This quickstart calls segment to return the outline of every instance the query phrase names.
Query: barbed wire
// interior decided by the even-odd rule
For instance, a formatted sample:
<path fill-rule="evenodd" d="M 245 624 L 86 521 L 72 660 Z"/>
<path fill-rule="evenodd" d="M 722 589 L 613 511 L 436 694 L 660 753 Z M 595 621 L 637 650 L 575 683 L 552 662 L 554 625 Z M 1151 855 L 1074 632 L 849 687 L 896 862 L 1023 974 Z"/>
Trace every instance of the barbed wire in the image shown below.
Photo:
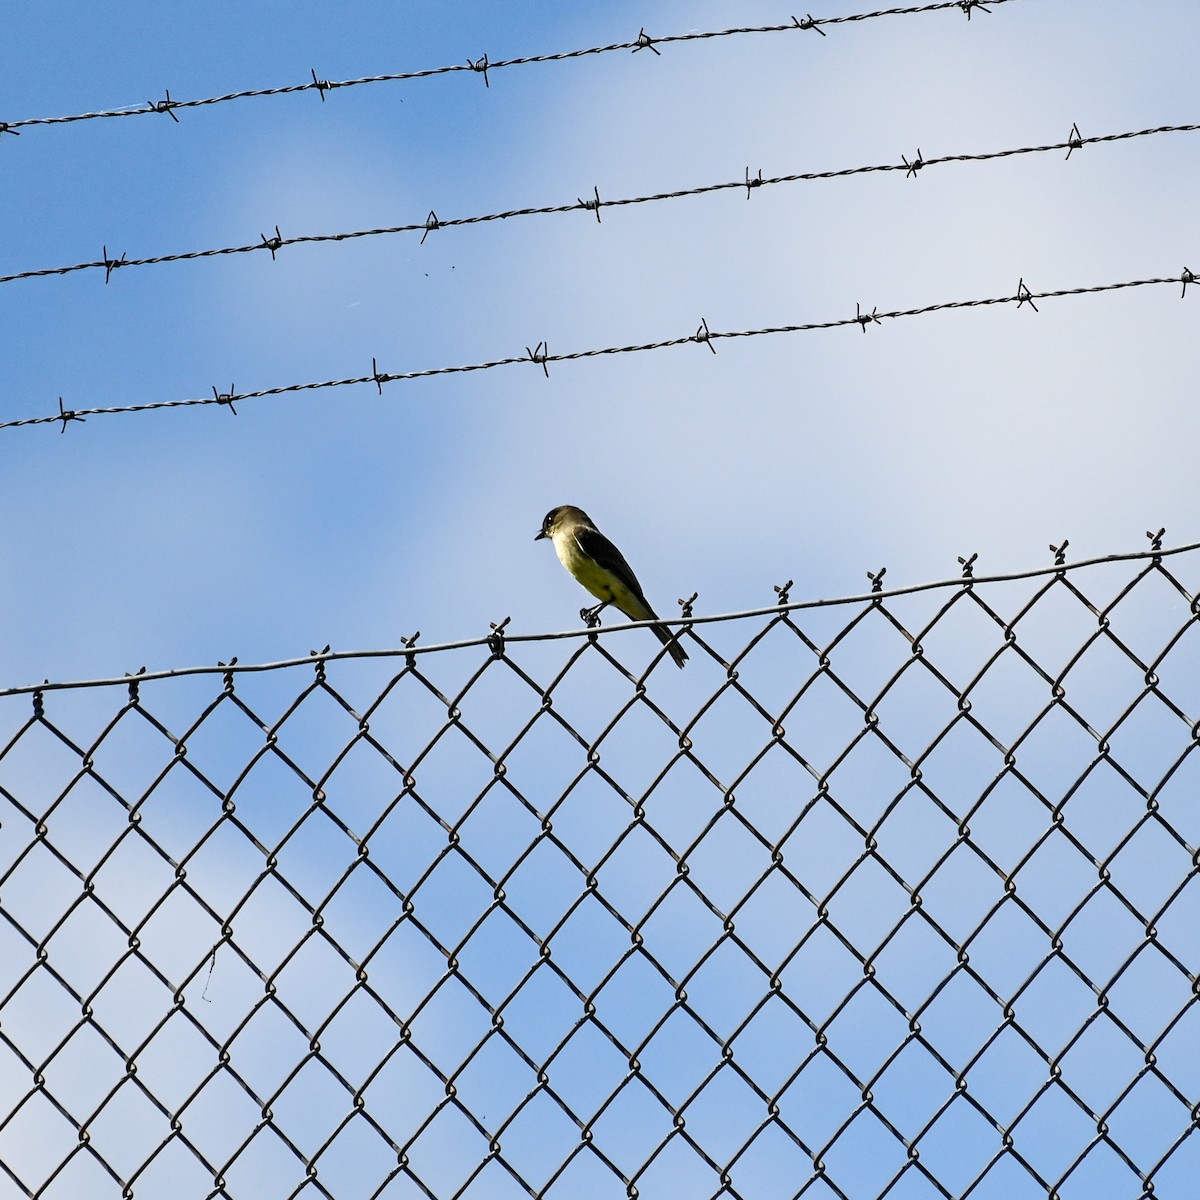
<path fill-rule="evenodd" d="M 776 185 L 836 179 L 879 173 L 901 172 L 914 179 L 921 170 L 944 164 L 993 162 L 1019 156 L 1066 150 L 1068 156 L 1085 146 L 1114 143 L 1164 134 L 1200 131 L 1200 124 L 1180 124 L 1083 137 L 1075 124 L 1064 141 L 990 151 L 923 157 L 919 147 L 913 160 L 904 155 L 896 162 L 763 177 L 761 170 L 752 176 L 747 166 L 744 178 L 624 198 L 604 199 L 595 185 L 592 198 L 577 198 L 575 203 L 525 207 L 490 213 L 441 220 L 432 209 L 424 221 L 390 226 L 322 234 L 283 236 L 276 224 L 274 237 L 262 233 L 258 242 L 130 259 L 123 253 L 119 258 L 110 256 L 105 243 L 100 259 L 63 266 L 31 269 L 0 276 L 0 285 L 26 279 L 62 276 L 86 270 L 104 270 L 106 284 L 117 269 L 149 266 L 264 251 L 268 251 L 273 261 L 281 248 L 298 245 L 341 242 L 370 237 L 420 232 L 422 244 L 429 233 L 445 228 L 483 224 L 515 218 L 583 211 L 594 213 L 599 223 L 602 209 L 633 206 L 743 189 L 749 198 L 755 189 Z"/>
<path fill-rule="evenodd" d="M 873 307 L 869 313 L 856 304 L 856 315 L 822 321 L 729 331 L 712 330 L 704 317 L 696 333 L 644 343 L 551 353 L 545 340 L 525 349 L 525 353 L 471 364 L 436 367 L 397 373 L 380 372 L 373 358 L 371 374 L 285 385 L 242 392 L 221 392 L 213 385 L 211 396 L 156 401 L 120 406 L 67 409 L 61 396 L 57 414 L 0 421 L 0 430 L 43 424 L 60 424 L 64 433 L 68 424 L 97 415 L 109 415 L 215 404 L 229 408 L 236 414 L 235 404 L 246 400 L 373 383 L 382 395 L 383 384 L 446 375 L 470 373 L 521 364 L 537 365 L 549 377 L 548 365 L 613 355 L 656 351 L 689 344 L 702 344 L 716 354 L 716 341 L 859 326 L 865 334 L 868 326 L 892 319 L 923 316 L 939 312 L 1014 304 L 1038 310 L 1036 301 L 1169 284 L 1181 286 L 1185 298 L 1187 286 L 1200 281 L 1186 266 L 1180 274 L 1033 292 L 1021 277 L 1015 294 L 963 300 L 953 300 L 882 312 Z"/>
<path fill-rule="evenodd" d="M 162 101 L 147 101 L 145 106 L 127 107 L 54 117 L 39 117 L 0 122 L 0 134 L 18 135 L 21 129 L 36 126 L 53 126 L 91 120 L 159 114 L 178 122 L 177 111 L 211 106 L 236 100 L 294 94 L 316 91 L 324 103 L 326 92 L 372 84 L 416 80 L 465 71 L 481 74 L 489 87 L 488 73 L 510 67 L 573 60 L 620 51 L 650 50 L 656 55 L 660 53 L 656 47 L 752 34 L 784 33 L 797 30 L 823 33 L 822 27 L 854 23 L 889 16 L 908 16 L 956 8 L 970 18 L 974 10 L 987 11 L 1010 0 L 942 0 L 938 3 L 878 10 L 830 17 L 792 19 L 786 24 L 738 27 L 653 37 L 642 28 L 635 40 L 560 52 L 491 61 L 485 52 L 479 59 L 408 72 L 388 73 L 343 80 L 320 79 L 313 68 L 311 81 L 268 88 L 246 89 L 213 96 L 186 100 L 172 99 L 168 88 Z"/>
<path fill-rule="evenodd" d="M 960 558 L 960 576 L 887 588 L 882 585 L 887 567 L 867 573 L 872 585 L 870 592 L 794 601 L 790 597 L 792 580 L 775 588 L 778 599 L 773 605 L 716 614 L 696 614 L 690 610 L 697 597 L 677 601 L 685 615 L 645 621 L 630 621 L 558 631 L 523 633 L 508 632 L 511 617 L 492 624 L 492 631 L 485 636 L 435 644 L 417 645 L 420 633 L 402 639 L 404 647 L 336 652 L 329 646 L 308 655 L 263 663 L 239 663 L 235 656 L 230 662 L 148 671 L 144 668 L 124 676 L 18 685 L 0 689 L 0 699 L 21 695 L 39 696 L 43 692 L 107 687 L 124 684 L 134 687 L 144 682 L 194 676 L 257 674 L 309 664 L 317 667 L 334 661 L 407 658 L 484 647 L 499 655 L 506 645 L 587 638 L 662 625 L 682 629 L 701 625 L 729 623 L 758 617 L 881 602 L 891 599 L 947 589 L 1016 582 L 1059 575 L 1098 565 L 1142 561 L 1156 563 L 1165 558 L 1200 550 L 1200 541 L 1164 547 L 1165 527 L 1145 534 L 1150 548 L 1066 561 L 1069 540 L 1048 547 L 1055 557 L 1052 565 L 992 574 L 975 574 L 976 554 Z"/>

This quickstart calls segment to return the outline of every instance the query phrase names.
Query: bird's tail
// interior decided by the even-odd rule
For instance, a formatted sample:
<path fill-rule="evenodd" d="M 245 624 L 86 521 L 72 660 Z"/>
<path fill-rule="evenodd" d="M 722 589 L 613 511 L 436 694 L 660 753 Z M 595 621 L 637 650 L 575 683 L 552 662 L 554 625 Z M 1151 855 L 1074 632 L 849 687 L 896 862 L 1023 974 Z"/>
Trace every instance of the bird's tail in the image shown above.
<path fill-rule="evenodd" d="M 678 667 L 682 668 L 689 657 L 679 643 L 675 634 L 664 625 L 654 625 L 651 632 L 666 646 L 671 657 Z"/>

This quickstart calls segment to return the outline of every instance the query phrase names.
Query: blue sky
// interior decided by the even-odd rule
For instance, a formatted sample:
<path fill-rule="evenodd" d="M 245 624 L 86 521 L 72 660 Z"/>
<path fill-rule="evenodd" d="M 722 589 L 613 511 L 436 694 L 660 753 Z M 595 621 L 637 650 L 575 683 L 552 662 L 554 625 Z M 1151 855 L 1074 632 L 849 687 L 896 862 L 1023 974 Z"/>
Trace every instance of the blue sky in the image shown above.
<path fill-rule="evenodd" d="M 1046 564 L 1065 537 L 1075 558 L 1144 548 L 1146 529 L 1196 541 L 1194 351 L 1199 290 L 1160 287 L 807 333 L 594 359 L 368 387 L 124 416 L 92 416 L 83 424 L 0 430 L 13 514 L 0 533 L 5 685 L 355 649 L 470 639 L 507 615 L 518 632 L 574 628 L 583 596 L 534 534 L 550 506 L 580 503 L 624 549 L 661 613 L 695 590 L 700 614 L 762 607 L 789 578 L 795 600 L 862 592 L 881 565 L 891 586 L 958 575 L 958 558 L 978 551 L 977 574 Z M 1140 7 L 1075 0 L 1016 0 L 966 18 L 954 11 L 688 44 L 475 74 L 220 104 L 178 114 L 33 127 L 0 139 L 1 274 L 125 254 L 134 258 L 289 236 L 338 232 L 602 197 L 632 196 L 739 179 L 1027 146 L 1197 120 L 1182 48 L 1196 45 L 1200 13 L 1184 0 Z M 1179 133 L 1047 154 L 724 193 L 590 214 L 580 212 L 262 253 L 0 284 L 0 422 L 72 408 L 133 404 L 341 377 L 502 359 L 543 341 L 559 353 L 722 330 L 822 321 L 921 305 L 1197 271 L 1195 134 Z M 189 1003 L 225 1033 L 262 1002 L 262 978 L 223 948 L 209 988 L 196 970 L 234 907 L 239 945 L 265 970 L 307 938 L 281 994 L 312 1030 L 347 996 L 325 1036 L 327 1059 L 359 1081 L 396 1033 L 346 970 L 203 785 L 177 765 L 173 746 L 136 714 L 113 728 L 91 764 L 40 725 L 2 759 L 0 784 L 36 812 L 53 806 L 48 837 L 9 838 L 5 906 L 52 941 L 51 961 L 86 992 L 128 944 L 46 847 L 99 874 L 104 898 L 173 980 L 189 974 Z M 8 6 L 0 121 L 266 87 L 580 48 L 633 38 L 787 20 L 778 5 L 699 2 L 644 5 L 243 5 Z M 618 842 L 603 894 L 634 916 L 669 888 L 672 901 L 647 920 L 649 943 L 716 1029 L 741 1020 L 747 971 L 704 956 L 720 925 L 676 879 L 674 858 L 630 826 L 626 799 L 595 782 L 563 797 L 580 749 L 546 719 L 513 752 L 512 780 L 555 805 L 556 835 L 588 864 Z M 312 788 L 262 749 L 262 727 L 228 701 L 190 740 L 188 758 L 224 790 L 261 754 L 237 789 L 238 816 L 309 900 L 357 861 L 355 845 L 316 818 L 288 835 Z M 753 889 L 767 859 L 731 819 L 703 841 L 725 798 L 686 763 L 651 790 L 651 824 L 676 853 L 694 840 L 694 877 L 728 910 L 762 958 L 780 963 L 813 909 L 795 890 Z M 446 846 L 445 829 L 396 794 L 395 768 L 364 748 L 332 772 L 328 801 L 402 890 Z M 471 799 L 462 848 L 498 874 L 537 839 L 537 822 L 497 786 L 491 762 L 450 736 L 419 765 L 420 788 L 448 821 Z M 977 840 L 1046 913 L 1062 913 L 1096 885 L 1028 788 L 972 814 Z M 767 758 L 738 786 L 740 809 L 781 838 L 800 798 L 810 821 L 787 852 L 818 897 L 863 846 L 795 762 Z M 410 923 L 380 943 L 396 904 L 365 865 L 330 902 L 331 929 L 358 956 L 401 1011 L 446 971 Z M 1143 803 L 1105 764 L 1070 810 L 1074 829 L 1147 913 L 1185 869 L 1177 842 L 1110 843 Z M 1048 955 L 1044 937 L 1013 903 L 971 948 L 978 971 L 1006 995 Z M 732 704 L 697 722 L 697 756 L 728 784 L 773 736 L 761 713 Z M 953 820 L 913 790 L 880 842 L 910 881 L 959 837 Z M 1068 1072 L 1098 1112 L 1139 1069 L 1130 1041 L 1105 1019 L 1089 1026 Z M 452 946 L 491 901 L 458 853 L 417 892 L 419 914 Z M 911 905 L 870 859 L 838 896 L 833 920 L 869 949 Z M 283 729 L 287 753 L 315 778 L 359 735 L 357 722 L 320 692 Z M 913 778 L 869 739 L 836 779 L 836 801 L 867 827 Z M 818 1019 L 863 981 L 861 963 L 817 935 L 784 982 Z M 947 948 L 913 919 L 880 964 L 888 987 L 912 1007 L 951 969 Z M 305 1038 L 270 1004 L 237 1051 L 237 1069 L 263 1095 L 305 1054 Z M 919 672 L 882 707 L 889 735 L 913 758 L 960 709 Z M 817 690 L 788 717 L 790 738 L 821 770 L 862 730 L 862 713 Z M 1057 1047 L 1086 1021 L 1096 996 L 1054 963 L 1037 977 L 1022 1017 Z M 671 989 L 636 954 L 604 995 L 604 1018 L 632 1043 L 671 1005 Z M 509 881 L 511 907 L 543 935 L 579 895 L 578 871 L 532 857 Z M 867 1076 L 906 1036 L 899 1014 L 865 987 L 832 1040 Z M 490 747 L 508 744 L 539 694 L 497 668 L 473 689 L 465 721 Z M 630 795 L 641 796 L 677 744 L 638 708 L 603 750 Z M 1113 743 L 1144 789 L 1161 781 L 1187 723 L 1148 704 Z M 1045 1082 L 1045 1062 L 1000 1037 L 971 1084 L 1008 1118 Z M 1020 752 L 1034 784 L 1058 796 L 1096 756 L 1095 740 L 1049 722 Z M 131 963 L 129 976 L 100 987 L 99 1024 L 133 1047 L 171 992 Z M 406 763 L 444 726 L 446 706 L 410 680 L 371 718 Z M 951 989 L 921 1017 L 938 1052 L 961 1062 L 996 1024 L 995 1006 Z M 143 1074 L 174 1105 L 214 1066 L 180 1020 L 141 1055 Z M 1112 973 L 1112 931 L 1137 944 L 1138 924 L 1102 888 L 1070 929 L 1069 952 L 1098 978 Z M 835 1142 L 829 1170 L 856 1194 L 875 1195 L 902 1149 L 865 1121 Z M 999 767 L 993 745 L 948 739 L 926 766 L 928 788 L 970 805 Z M 36 969 L 4 1023 L 38 1057 L 79 1015 Z M 646 1073 L 681 1104 L 714 1049 L 683 1021 L 648 1043 Z M 105 1153 L 131 1170 L 151 1156 L 162 1122 L 129 1085 L 105 1105 Z M 960 1106 L 921 1145 L 931 1170 L 966 1183 L 996 1138 Z M 1070 681 L 1101 729 L 1144 685 L 1104 641 Z M 918 1061 L 881 1080 L 879 1104 L 915 1128 L 948 1095 L 945 1072 L 912 1043 Z M 785 1115 L 820 1145 L 858 1102 L 846 1076 L 816 1058 L 827 1084 L 793 1088 Z M 1181 973 L 1148 954 L 1124 976 L 1148 1042 L 1188 1000 Z M 555 704 L 592 737 L 627 698 L 593 655 L 561 684 Z M 578 1019 L 577 999 L 542 975 L 507 1011 L 513 1033 L 534 1049 Z M 311 1150 L 346 1113 L 346 1093 L 317 1079 L 284 1089 L 279 1121 Z M 623 931 L 585 904 L 554 950 L 581 982 L 613 966 Z M 555 1070 L 580 1112 L 626 1068 L 588 1024 Z M 1021 1138 L 1047 1171 L 1096 1135 L 1053 1088 Z M 1119 1138 L 1153 1160 L 1184 1111 L 1151 1080 L 1118 1111 Z M 964 851 L 928 887 L 941 921 L 975 916 L 1002 885 Z M 496 999 L 532 945 L 499 917 L 494 935 L 464 940 L 464 970 Z M 912 653 L 903 637 L 865 623 L 838 665 L 867 697 Z M 452 978 L 417 1042 L 453 1062 L 484 1012 Z M 743 666 L 746 686 L 784 706 L 813 656 L 781 636 Z M 688 1113 L 692 1128 L 714 1147 L 762 1115 L 726 1075 Z M 46 711 L 84 748 L 125 701 L 125 688 L 52 694 Z M 259 1118 L 221 1073 L 187 1113 L 188 1128 L 220 1143 Z M 965 617 L 929 640 L 959 686 L 996 647 L 997 622 Z M 1014 737 L 1049 701 L 1023 674 L 975 697 L 981 721 Z M 655 701 L 684 725 L 727 678 L 698 654 L 686 673 L 655 674 Z M 631 1086 L 598 1131 L 635 1166 L 664 1111 Z M 4 1136 L 28 1147 L 27 1178 L 50 1172 L 75 1134 L 30 1102 Z M 1044 660 L 1064 661 L 1095 628 L 1073 599 L 1021 626 Z M 213 701 L 216 678 L 146 685 L 147 707 L 177 732 Z M 579 1147 L 578 1129 L 536 1106 L 505 1138 L 512 1159 Z M 764 1080 L 805 1033 L 774 1007 L 737 1050 Z M 237 697 L 270 724 L 312 678 L 308 669 L 240 678 Z M 123 1063 L 85 1030 L 55 1061 L 63 1080 L 96 1090 Z M 508 1112 L 526 1077 L 485 1056 L 462 1088 L 480 1114 Z M 1155 652 L 1188 610 L 1170 589 L 1124 619 Z M 470 1130 L 421 1138 L 422 1173 L 452 1191 Z M 238 1168 L 248 1192 L 296 1172 L 295 1158 L 265 1137 Z M 740 1167 L 748 1190 L 810 1167 L 767 1139 Z M 321 1164 L 346 1189 L 385 1172 L 351 1134 Z M 147 1194 L 213 1185 L 177 1145 L 156 1160 Z M 398 665 L 363 661 L 330 672 L 361 711 Z M 371 1095 L 400 1124 L 429 1110 L 399 1066 Z M 448 694 L 479 666 L 469 653 L 427 659 Z M 1195 950 L 1186 895 L 1162 934 L 1183 958 Z M 149 791 L 143 842 L 98 778 L 129 798 Z M 558 643 L 521 650 L 533 675 L 553 677 L 567 651 Z M 1194 843 L 1185 770 L 1162 802 Z M 1195 1079 L 1184 1022 L 1165 1044 L 1178 1079 Z M 1186 639 L 1165 687 L 1195 705 Z M 9 971 L 24 971 L 30 947 L 7 928 Z M 748 640 L 737 624 L 710 635 L 730 655 Z M 1124 566 L 1094 586 L 1107 599 L 1129 574 Z M 1001 1170 L 976 1195 L 1013 1195 Z M 1013 613 L 1036 584 L 1001 590 Z M 14 729 L 29 717 L 23 695 L 9 700 Z M 189 893 L 164 856 L 188 862 Z"/>
<path fill-rule="evenodd" d="M 1187 401 L 1195 304 L 1162 288 L 931 317 L 880 327 L 785 336 L 558 366 L 547 381 L 535 367 L 248 402 L 238 412 L 201 408 L 3 432 L 4 471 L 22 507 L 3 532 L 1 607 L 9 683 L 338 648 L 387 646 L 420 628 L 425 641 L 475 636 L 505 615 L 523 630 L 571 626 L 579 596 L 532 532 L 552 504 L 578 502 L 623 546 L 660 609 L 697 590 L 700 611 L 730 611 L 771 601 L 771 585 L 792 577 L 801 597 L 857 592 L 880 564 L 900 583 L 955 574 L 957 555 L 979 551 L 981 570 L 1035 565 L 1065 536 L 1081 555 L 1137 548 L 1147 527 L 1190 538 L 1193 408 Z M 1074 121 L 1085 135 L 1191 121 L 1193 90 L 1177 58 L 1199 19 L 1188 3 L 1157 3 L 1128 26 L 1125 11 L 1068 0 L 1020 0 L 966 20 L 956 11 L 769 36 L 731 38 L 503 71 L 353 89 L 232 103 L 165 116 L 28 128 L 3 142 L 4 273 L 125 253 L 134 257 L 255 241 L 262 232 L 323 233 L 567 201 L 591 192 L 625 197 L 733 179 L 760 168 L 769 175 L 1062 141 Z M 361 374 L 483 361 L 547 340 L 554 352 L 680 336 L 699 326 L 735 330 L 1011 292 L 1179 273 L 1190 260 L 1197 135 L 1177 134 L 991 163 L 729 193 L 604 213 L 603 225 L 582 213 L 327 245 L 118 272 L 105 287 L 101 272 L 4 284 L 0 412 L 8 419 L 67 408 L 143 402 Z M 147 4 L 9 8 L 0 110 L 14 120 L 303 81 L 310 73 L 336 78 L 603 44 L 637 36 L 787 20 L 772 4 L 589 7 L 456 5 L 449 15 L 397 4 L 336 11 L 314 4 L 164 10 Z"/>

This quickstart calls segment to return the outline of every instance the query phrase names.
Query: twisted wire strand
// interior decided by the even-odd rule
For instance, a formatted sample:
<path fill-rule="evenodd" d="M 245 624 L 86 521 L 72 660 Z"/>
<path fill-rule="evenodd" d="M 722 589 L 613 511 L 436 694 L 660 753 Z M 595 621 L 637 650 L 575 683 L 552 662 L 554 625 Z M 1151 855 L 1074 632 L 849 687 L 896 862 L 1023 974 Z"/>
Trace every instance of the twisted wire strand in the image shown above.
<path fill-rule="evenodd" d="M 65 409 L 60 398 L 59 413 L 0 422 L 0 430 L 40 424 L 61 423 L 64 432 L 68 423 L 96 416 L 215 404 L 230 407 L 241 401 L 318 390 L 374 383 L 382 393 L 382 384 L 445 375 L 470 373 L 521 364 L 535 364 L 548 375 L 548 365 L 614 355 L 656 351 L 689 344 L 704 344 L 715 353 L 715 341 L 842 328 L 857 325 L 865 332 L 868 326 L 889 319 L 916 317 L 945 311 L 991 307 L 1012 304 L 1035 308 L 1038 300 L 1087 295 L 1168 284 L 1181 285 L 1184 296 L 1188 285 L 1198 283 L 1197 277 L 1186 267 L 1181 274 L 1033 292 L 1021 281 L 1015 294 L 963 300 L 953 300 L 882 312 L 858 312 L 852 316 L 816 322 L 778 325 L 745 330 L 725 331 L 710 330 L 705 320 L 694 334 L 640 343 L 551 354 L 545 341 L 521 354 L 464 365 L 443 366 L 396 373 L 379 372 L 373 364 L 372 374 L 284 385 L 250 391 L 221 393 L 214 387 L 212 396 L 156 401 L 120 406 Z"/>
<path fill-rule="evenodd" d="M 38 117 L 0 122 L 0 133 L 18 134 L 21 129 L 38 126 L 54 126 L 93 120 L 159 114 L 173 115 L 180 110 L 201 108 L 242 99 L 287 95 L 317 91 L 323 100 L 326 91 L 390 82 L 418 80 L 463 71 L 484 74 L 510 67 L 575 60 L 620 51 L 654 50 L 658 46 L 693 42 L 753 34 L 768 34 L 802 30 L 820 31 L 821 27 L 855 23 L 890 16 L 909 16 L 957 8 L 969 18 L 974 10 L 987 11 L 1010 0 L 943 0 L 937 3 L 818 18 L 809 17 L 775 25 L 747 26 L 653 37 L 642 31 L 635 40 L 552 53 L 489 61 L 486 55 L 477 60 L 411 71 L 372 75 L 336 81 L 317 78 L 314 70 L 311 81 L 268 88 L 245 89 L 207 97 L 182 100 L 171 99 L 169 89 L 164 100 L 147 102 L 146 106 L 124 107 L 62 116 Z"/>
<path fill-rule="evenodd" d="M 785 174 L 769 177 L 751 177 L 747 169 L 746 178 L 611 200 L 601 197 L 597 187 L 593 199 L 577 199 L 575 203 L 524 207 L 491 213 L 441 219 L 431 212 L 424 221 L 368 229 L 292 236 L 262 236 L 259 242 L 128 259 L 109 257 L 106 246 L 102 259 L 55 267 L 38 268 L 0 275 L 0 284 L 35 278 L 63 276 L 87 270 L 104 270 L 107 278 L 116 270 L 267 251 L 273 256 L 283 247 L 348 241 L 362 238 L 421 232 L 423 237 L 443 228 L 484 224 L 524 217 L 588 211 L 599 215 L 603 209 L 636 206 L 742 189 L 748 193 L 762 187 L 846 178 L 878 173 L 903 172 L 910 177 L 929 167 L 948 164 L 993 162 L 1019 156 L 1066 150 L 1068 154 L 1084 146 L 1108 144 L 1167 134 L 1199 131 L 1200 123 L 1161 126 L 1112 134 L 1070 137 L 1064 141 L 991 151 L 936 156 L 908 161 Z"/>

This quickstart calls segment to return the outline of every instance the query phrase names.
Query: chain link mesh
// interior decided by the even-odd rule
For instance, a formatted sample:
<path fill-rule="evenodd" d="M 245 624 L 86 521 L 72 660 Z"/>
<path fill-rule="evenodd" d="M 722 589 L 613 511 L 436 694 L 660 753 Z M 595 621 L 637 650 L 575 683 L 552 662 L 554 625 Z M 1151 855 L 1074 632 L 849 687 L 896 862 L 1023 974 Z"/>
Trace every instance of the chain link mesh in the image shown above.
<path fill-rule="evenodd" d="M 688 669 L 677 673 L 644 629 L 444 650 L 3 695 L 0 710 L 0 1195 L 50 1197 L 818 1197 L 1169 1197 L 1193 1195 L 1200 1168 L 1200 895 L 1199 652 L 1196 551 L 984 581 L 691 626 Z"/>

